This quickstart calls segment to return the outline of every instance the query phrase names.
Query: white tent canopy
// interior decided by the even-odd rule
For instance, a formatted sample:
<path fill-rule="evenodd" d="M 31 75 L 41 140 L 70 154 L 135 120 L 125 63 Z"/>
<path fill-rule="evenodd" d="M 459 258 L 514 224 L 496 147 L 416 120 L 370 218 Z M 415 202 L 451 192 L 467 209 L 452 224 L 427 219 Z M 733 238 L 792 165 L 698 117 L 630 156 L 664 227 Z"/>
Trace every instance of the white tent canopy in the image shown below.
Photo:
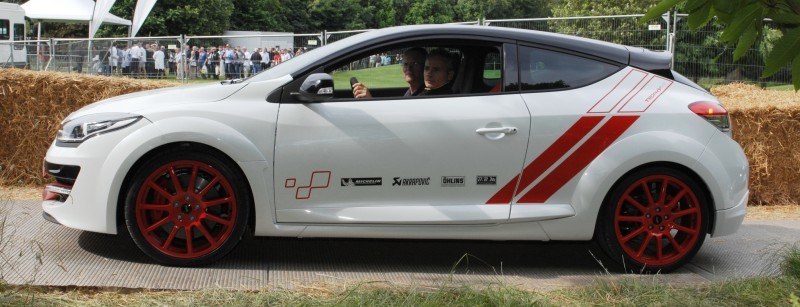
<path fill-rule="evenodd" d="M 33 20 L 48 22 L 52 21 L 59 22 L 72 22 L 89 23 L 92 18 L 95 2 L 91 0 L 31 0 L 21 5 L 25 12 L 25 16 Z M 108 12 L 103 20 L 104 23 L 119 25 L 131 26 L 131 21 L 121 18 Z"/>

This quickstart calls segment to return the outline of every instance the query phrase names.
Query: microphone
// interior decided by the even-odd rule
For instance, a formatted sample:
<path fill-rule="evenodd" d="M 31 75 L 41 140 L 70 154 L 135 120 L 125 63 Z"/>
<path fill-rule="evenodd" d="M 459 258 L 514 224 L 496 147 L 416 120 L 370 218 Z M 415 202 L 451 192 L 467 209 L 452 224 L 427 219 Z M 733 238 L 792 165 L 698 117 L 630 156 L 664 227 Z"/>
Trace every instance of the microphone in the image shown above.
<path fill-rule="evenodd" d="M 356 77 L 351 77 L 350 80 L 350 84 L 352 89 L 353 87 L 357 82 L 358 84 L 358 81 Z"/>

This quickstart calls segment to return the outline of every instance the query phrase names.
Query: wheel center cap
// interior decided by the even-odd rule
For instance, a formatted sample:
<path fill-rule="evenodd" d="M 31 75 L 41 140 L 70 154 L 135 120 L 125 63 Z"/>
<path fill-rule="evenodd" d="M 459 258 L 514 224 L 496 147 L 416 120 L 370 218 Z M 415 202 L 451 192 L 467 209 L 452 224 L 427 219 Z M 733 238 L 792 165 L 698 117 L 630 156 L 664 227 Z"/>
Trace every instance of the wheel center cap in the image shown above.
<path fill-rule="evenodd" d="M 662 221 L 662 217 L 657 215 L 653 218 L 653 223 L 657 225 L 660 225 Z"/>
<path fill-rule="evenodd" d="M 181 206 L 181 212 L 184 212 L 182 213 L 187 214 L 191 212 L 192 210 L 192 209 L 191 205 L 187 204 L 183 204 L 185 205 Z"/>

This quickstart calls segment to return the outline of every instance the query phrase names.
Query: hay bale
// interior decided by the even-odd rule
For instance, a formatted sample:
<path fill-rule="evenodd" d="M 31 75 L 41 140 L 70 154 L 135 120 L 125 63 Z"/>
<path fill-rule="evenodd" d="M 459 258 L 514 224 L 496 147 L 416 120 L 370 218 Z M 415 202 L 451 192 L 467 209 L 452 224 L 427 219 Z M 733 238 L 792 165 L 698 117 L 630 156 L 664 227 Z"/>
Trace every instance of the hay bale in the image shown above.
<path fill-rule="evenodd" d="M 49 72 L 38 72 L 16 69 L 0 69 L 0 119 L 1 123 L 0 137 L 3 141 L 0 145 L 0 185 L 23 185 L 42 184 L 41 165 L 47 149 L 53 140 L 60 126 L 60 121 L 70 113 L 85 105 L 107 98 L 128 93 L 178 85 L 173 82 L 141 80 Z"/>
<path fill-rule="evenodd" d="M 792 91 L 770 91 L 751 85 L 736 83 L 713 88 L 712 93 L 719 98 L 730 113 L 734 138 L 743 148 L 750 162 L 750 176 L 751 204 L 760 205 L 800 205 L 800 189 L 797 184 L 800 180 L 800 110 L 800 93 Z"/>

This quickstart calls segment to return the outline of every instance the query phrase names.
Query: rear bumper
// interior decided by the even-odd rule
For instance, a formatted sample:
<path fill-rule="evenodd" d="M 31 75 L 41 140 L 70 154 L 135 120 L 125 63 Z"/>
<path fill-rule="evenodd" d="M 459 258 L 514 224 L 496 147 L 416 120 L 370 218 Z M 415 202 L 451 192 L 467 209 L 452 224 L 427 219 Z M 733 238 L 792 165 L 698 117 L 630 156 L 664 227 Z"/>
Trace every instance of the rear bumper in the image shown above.
<path fill-rule="evenodd" d="M 746 213 L 746 209 L 749 197 L 749 191 L 747 191 L 734 207 L 722 210 L 717 210 L 715 216 L 714 228 L 712 231 L 712 237 L 716 237 L 730 235 L 736 232 L 742 224 Z"/>

